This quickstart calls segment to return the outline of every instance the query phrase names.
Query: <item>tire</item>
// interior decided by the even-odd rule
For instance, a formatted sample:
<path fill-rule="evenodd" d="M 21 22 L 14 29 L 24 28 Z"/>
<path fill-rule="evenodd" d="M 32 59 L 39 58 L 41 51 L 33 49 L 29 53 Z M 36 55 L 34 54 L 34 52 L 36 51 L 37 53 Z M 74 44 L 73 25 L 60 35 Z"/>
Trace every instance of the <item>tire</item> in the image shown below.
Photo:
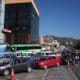
<path fill-rule="evenodd" d="M 4 76 L 9 76 L 10 72 L 9 70 L 4 70 L 3 75 Z"/>
<path fill-rule="evenodd" d="M 44 70 L 48 69 L 47 68 L 47 65 L 44 65 Z"/>
<path fill-rule="evenodd" d="M 32 68 L 30 67 L 28 67 L 27 70 L 28 73 L 32 72 Z"/>
<path fill-rule="evenodd" d="M 57 63 L 56 65 L 57 67 L 60 66 L 60 63 Z"/>

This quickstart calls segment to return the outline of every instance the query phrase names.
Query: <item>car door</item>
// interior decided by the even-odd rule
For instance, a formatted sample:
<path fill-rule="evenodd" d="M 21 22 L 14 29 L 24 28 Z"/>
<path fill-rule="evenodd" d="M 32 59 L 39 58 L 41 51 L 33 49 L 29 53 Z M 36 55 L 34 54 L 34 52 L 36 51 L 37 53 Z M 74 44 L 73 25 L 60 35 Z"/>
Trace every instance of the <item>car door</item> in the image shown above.
<path fill-rule="evenodd" d="M 54 56 L 52 56 L 52 66 L 55 66 L 56 65 L 58 61 L 56 57 Z"/>
<path fill-rule="evenodd" d="M 28 70 L 27 69 L 28 63 L 28 59 L 26 58 L 22 58 L 21 61 L 21 65 L 22 71 Z"/>
<path fill-rule="evenodd" d="M 49 56 L 47 59 L 47 66 L 50 67 L 53 65 L 52 59 L 53 58 Z"/>
<path fill-rule="evenodd" d="M 14 67 L 13 65 L 14 69 L 14 71 L 17 72 L 21 72 L 22 70 L 22 64 L 20 60 L 16 60 L 14 63 Z"/>

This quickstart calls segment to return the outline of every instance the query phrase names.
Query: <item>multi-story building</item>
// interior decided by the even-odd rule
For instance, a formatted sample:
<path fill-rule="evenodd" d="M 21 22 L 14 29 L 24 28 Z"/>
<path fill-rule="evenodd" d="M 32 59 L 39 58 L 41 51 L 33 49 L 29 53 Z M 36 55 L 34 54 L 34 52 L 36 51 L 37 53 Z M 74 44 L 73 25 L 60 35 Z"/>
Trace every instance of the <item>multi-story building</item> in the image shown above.
<path fill-rule="evenodd" d="M 34 2 L 34 0 L 5 0 L 5 4 L 6 2 L 5 7 L 5 24 L 4 29 L 8 29 L 5 31 L 4 32 L 4 33 L 6 37 L 6 42 L 12 44 L 10 43 L 15 44 L 23 44 L 36 42 L 37 44 L 39 37 L 39 12 Z M 6 32 L 7 31 L 9 32 Z"/>

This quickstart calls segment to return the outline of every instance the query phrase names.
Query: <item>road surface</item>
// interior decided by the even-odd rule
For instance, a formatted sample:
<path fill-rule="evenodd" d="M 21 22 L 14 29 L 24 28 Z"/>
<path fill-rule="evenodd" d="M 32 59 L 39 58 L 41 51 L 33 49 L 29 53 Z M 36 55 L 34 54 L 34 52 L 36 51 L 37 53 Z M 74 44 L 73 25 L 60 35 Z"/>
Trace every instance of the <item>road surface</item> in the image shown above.
<path fill-rule="evenodd" d="M 30 73 L 22 72 L 24 73 L 16 73 L 15 76 L 15 80 L 79 80 L 77 78 L 70 68 L 67 68 L 63 66 L 58 66 L 60 67 L 55 67 L 49 68 L 46 70 L 38 69 L 40 70 L 34 70 Z M 1 75 L 0 80 L 8 80 L 9 76 L 8 78 L 6 77 L 2 77 Z"/>

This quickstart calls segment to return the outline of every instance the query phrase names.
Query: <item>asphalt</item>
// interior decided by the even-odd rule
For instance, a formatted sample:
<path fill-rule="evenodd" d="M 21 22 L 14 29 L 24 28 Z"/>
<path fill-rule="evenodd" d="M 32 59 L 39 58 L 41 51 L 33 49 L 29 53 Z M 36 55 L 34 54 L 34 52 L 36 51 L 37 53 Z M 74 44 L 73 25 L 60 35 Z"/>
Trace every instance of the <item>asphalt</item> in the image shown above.
<path fill-rule="evenodd" d="M 78 79 L 79 80 L 80 80 L 80 65 L 76 66 L 73 66 L 72 69 L 73 73 L 74 72 Z"/>
<path fill-rule="evenodd" d="M 55 67 L 49 68 L 46 70 L 41 69 L 37 70 L 34 70 L 30 73 L 22 72 L 24 73 L 19 73 L 15 74 L 15 80 L 78 80 L 76 76 L 72 70 L 71 68 L 68 68 L 64 66 L 58 66 L 60 67 Z M 0 77 L 0 80 L 9 80 L 9 77 L 5 78 L 6 77 Z"/>
<path fill-rule="evenodd" d="M 63 66 L 56 68 L 52 68 L 48 71 L 46 76 L 44 80 L 78 80 L 76 76 L 72 71 L 71 68 L 61 67 Z"/>

